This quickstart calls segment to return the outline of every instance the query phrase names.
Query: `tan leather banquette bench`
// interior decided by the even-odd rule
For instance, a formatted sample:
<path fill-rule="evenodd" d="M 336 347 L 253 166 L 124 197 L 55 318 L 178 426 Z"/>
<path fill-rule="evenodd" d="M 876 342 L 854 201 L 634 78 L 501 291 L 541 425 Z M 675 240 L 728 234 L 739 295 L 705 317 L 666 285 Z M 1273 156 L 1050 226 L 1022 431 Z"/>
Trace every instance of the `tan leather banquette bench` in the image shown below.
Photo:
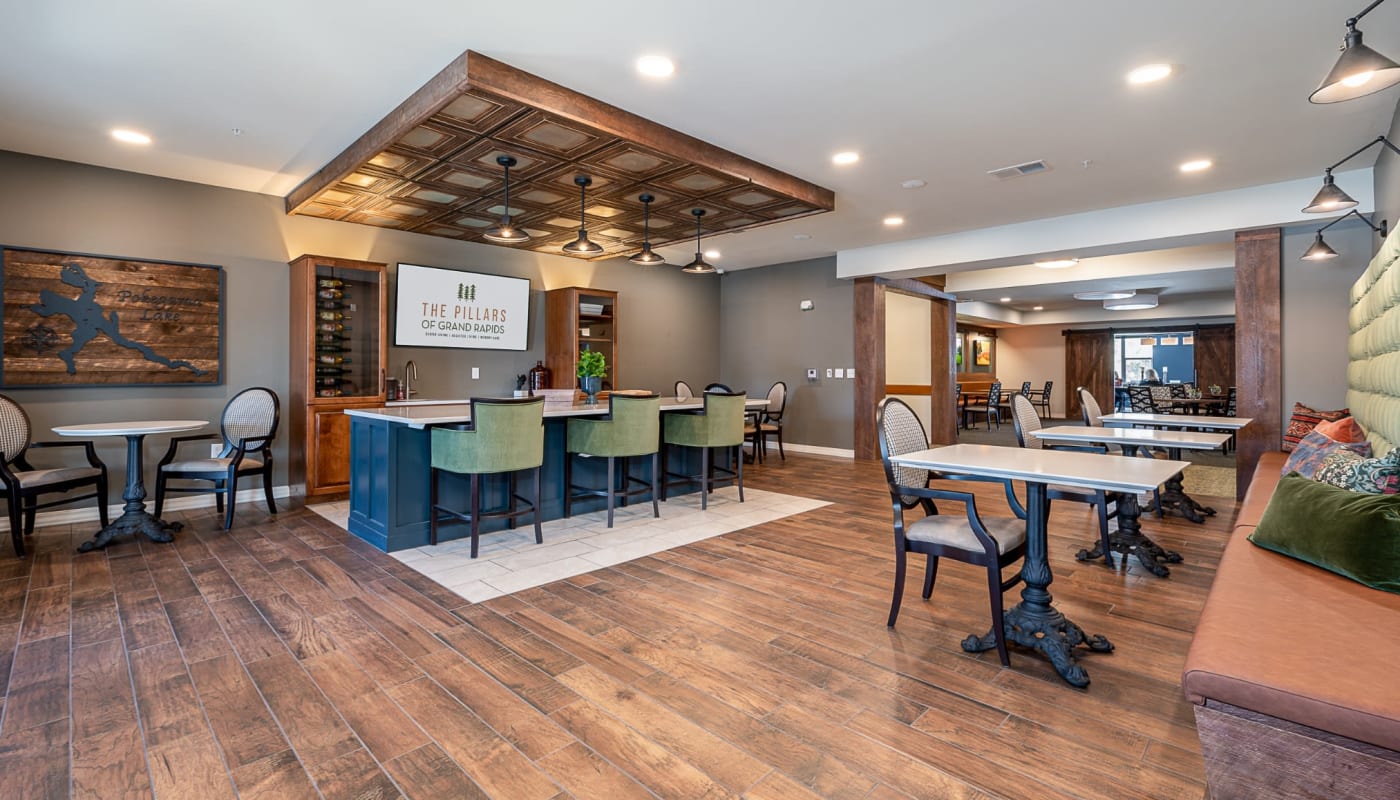
<path fill-rule="evenodd" d="M 1314 566 L 1253 545 L 1247 538 L 1261 517 L 1278 482 L 1285 453 L 1267 453 L 1261 458 L 1221 561 L 1187 656 L 1182 683 L 1186 696 L 1194 705 L 1211 798 L 1349 798 L 1355 800 L 1400 799 L 1400 595 L 1379 591 Z"/>

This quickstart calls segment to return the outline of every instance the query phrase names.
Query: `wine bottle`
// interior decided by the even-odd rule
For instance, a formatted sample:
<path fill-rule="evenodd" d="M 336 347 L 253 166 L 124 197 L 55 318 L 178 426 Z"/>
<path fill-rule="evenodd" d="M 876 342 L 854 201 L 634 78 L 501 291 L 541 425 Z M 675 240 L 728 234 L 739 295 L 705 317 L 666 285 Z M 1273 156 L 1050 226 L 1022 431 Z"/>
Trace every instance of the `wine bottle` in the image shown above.
<path fill-rule="evenodd" d="M 318 318 L 323 321 L 332 322 L 339 322 L 348 318 L 343 312 L 337 311 L 323 310 L 318 312 Z"/>
<path fill-rule="evenodd" d="M 328 354 L 318 354 L 317 359 L 320 364 L 335 365 L 346 364 L 351 363 L 351 359 L 345 356 Z"/>
<path fill-rule="evenodd" d="M 317 297 L 322 300 L 342 300 L 344 296 L 344 291 L 337 289 L 322 288 L 317 291 Z"/>
<path fill-rule="evenodd" d="M 315 373 L 318 377 L 329 376 L 340 376 L 345 374 L 349 371 L 343 367 L 335 366 L 327 366 L 318 364 L 315 369 Z"/>
<path fill-rule="evenodd" d="M 343 332 L 347 332 L 351 330 L 349 326 L 333 321 L 318 323 L 317 330 L 324 332 L 338 333 Z"/>
<path fill-rule="evenodd" d="M 318 300 L 316 305 L 318 309 L 333 310 L 341 310 L 345 307 L 341 302 L 337 301 L 323 300 Z"/>
<path fill-rule="evenodd" d="M 317 390 L 317 397 L 339 397 L 344 395 L 344 391 L 337 388 L 323 388 Z"/>
<path fill-rule="evenodd" d="M 339 289 L 343 288 L 345 284 L 342 280 L 334 278 L 319 278 L 317 282 L 318 288 L 333 289 Z"/>

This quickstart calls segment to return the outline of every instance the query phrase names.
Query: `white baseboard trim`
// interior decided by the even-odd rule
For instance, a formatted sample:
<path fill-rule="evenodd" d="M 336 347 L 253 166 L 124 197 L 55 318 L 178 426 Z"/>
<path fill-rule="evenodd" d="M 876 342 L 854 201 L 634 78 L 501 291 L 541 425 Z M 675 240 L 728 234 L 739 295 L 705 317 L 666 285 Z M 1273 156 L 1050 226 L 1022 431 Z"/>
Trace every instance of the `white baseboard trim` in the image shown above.
<path fill-rule="evenodd" d="M 46 526 L 82 523 L 101 519 L 96 506 L 88 505 L 80 507 L 41 512 L 36 515 L 35 529 Z M 165 510 L 183 510 L 214 506 L 216 497 L 212 494 L 192 494 L 172 497 L 165 503 Z M 236 502 L 263 502 L 263 492 L 261 486 L 256 488 L 240 490 L 236 495 Z M 274 499 L 280 499 L 292 496 L 291 488 L 286 485 L 273 487 Z M 108 505 L 109 519 L 114 520 L 123 513 L 124 503 Z M 8 533 L 10 529 L 7 515 L 0 515 L 0 532 Z M 148 495 L 146 502 L 149 510 L 153 510 L 153 495 Z"/>
<path fill-rule="evenodd" d="M 854 450 L 802 444 L 789 442 L 784 442 L 784 450 L 790 449 L 796 452 L 854 459 Z M 778 447 L 776 441 L 768 440 L 766 444 L 766 451 L 776 451 Z"/>

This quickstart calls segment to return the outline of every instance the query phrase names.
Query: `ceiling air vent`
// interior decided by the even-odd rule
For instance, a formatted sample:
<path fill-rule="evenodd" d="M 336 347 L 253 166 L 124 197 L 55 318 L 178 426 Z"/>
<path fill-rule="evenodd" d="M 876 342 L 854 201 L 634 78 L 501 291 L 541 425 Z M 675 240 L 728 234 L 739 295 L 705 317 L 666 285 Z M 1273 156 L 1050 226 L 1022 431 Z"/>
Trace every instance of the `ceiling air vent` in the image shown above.
<path fill-rule="evenodd" d="M 1042 159 L 987 171 L 987 174 L 1002 180 L 1044 172 L 1051 168 Z"/>

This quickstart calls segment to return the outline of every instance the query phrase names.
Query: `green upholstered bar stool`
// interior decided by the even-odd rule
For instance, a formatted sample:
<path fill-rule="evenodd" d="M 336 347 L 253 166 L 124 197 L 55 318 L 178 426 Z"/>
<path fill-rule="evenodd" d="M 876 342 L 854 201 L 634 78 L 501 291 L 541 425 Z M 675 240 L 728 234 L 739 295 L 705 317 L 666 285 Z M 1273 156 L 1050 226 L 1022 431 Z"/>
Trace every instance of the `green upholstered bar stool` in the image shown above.
<path fill-rule="evenodd" d="M 471 399 L 471 421 L 465 426 L 435 427 L 430 430 L 430 544 L 438 544 L 438 523 L 445 516 L 470 523 L 470 558 L 477 558 L 480 521 L 490 519 L 509 519 L 513 528 L 515 517 L 533 513 L 536 543 L 543 543 L 540 515 L 540 468 L 543 462 L 543 397 L 512 399 Z M 439 485 L 443 472 L 469 476 L 469 508 L 465 512 L 439 505 Z M 482 475 L 509 473 L 508 501 L 504 507 L 492 510 L 482 510 L 481 482 Z M 516 474 L 523 470 L 533 470 L 533 494 L 530 499 L 516 494 Z M 517 501 L 527 502 L 528 508 L 518 508 Z"/>
<path fill-rule="evenodd" d="M 713 483 L 733 481 L 738 485 L 739 500 L 743 503 L 743 471 L 740 450 L 744 441 L 746 392 L 728 393 L 707 391 L 704 395 L 704 412 L 668 413 L 663 420 L 663 442 L 662 465 L 669 467 L 667 456 L 671 447 L 696 447 L 701 449 L 701 470 L 696 476 L 666 471 L 667 480 L 663 486 L 663 500 L 668 486 L 692 482 L 700 482 L 702 511 L 707 508 L 707 499 Z M 729 450 L 734 469 L 718 467 L 712 461 L 712 448 L 722 447 Z M 717 480 L 714 475 L 717 471 L 722 474 Z"/>
<path fill-rule="evenodd" d="M 615 392 L 609 395 L 609 413 L 604 419 L 570 418 L 567 425 L 565 465 L 565 517 L 571 516 L 572 502 L 576 497 L 607 497 L 607 525 L 612 528 L 617 497 L 622 496 L 624 506 L 628 498 L 651 493 L 654 516 L 659 517 L 659 485 L 658 454 L 660 438 L 660 397 L 654 394 L 624 395 Z M 607 458 L 607 484 L 605 489 L 592 489 L 572 483 L 572 469 L 575 455 Z M 651 477 L 650 481 L 630 475 L 629 458 L 651 455 Z M 620 476 L 617 471 L 617 461 L 622 461 Z"/>

